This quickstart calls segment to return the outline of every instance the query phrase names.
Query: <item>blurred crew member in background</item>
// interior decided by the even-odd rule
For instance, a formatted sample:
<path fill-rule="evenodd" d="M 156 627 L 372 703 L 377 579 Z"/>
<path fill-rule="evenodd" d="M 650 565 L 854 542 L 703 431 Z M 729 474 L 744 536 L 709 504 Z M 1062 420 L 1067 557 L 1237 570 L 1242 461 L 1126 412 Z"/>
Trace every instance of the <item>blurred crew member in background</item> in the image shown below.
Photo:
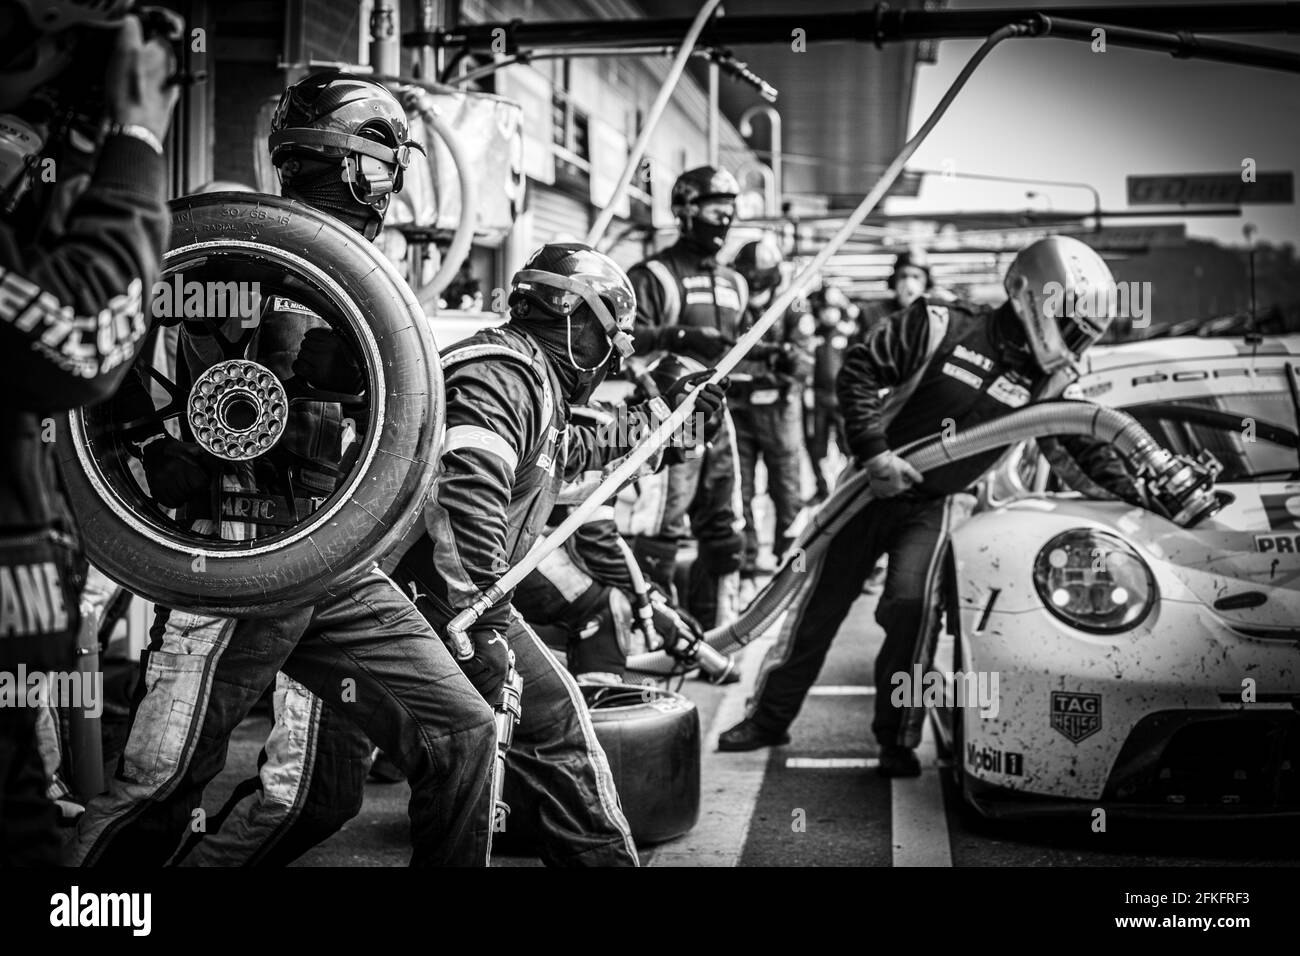
<path fill-rule="evenodd" d="M 834 286 L 825 286 L 810 297 L 810 304 L 816 320 L 814 341 L 815 349 L 811 391 L 805 399 L 805 425 L 808 453 L 812 464 L 816 486 L 815 503 L 825 499 L 829 493 L 824 464 L 828 454 L 830 440 L 833 435 L 837 445 L 844 452 L 843 427 L 835 387 L 836 379 L 843 364 L 845 352 L 858 334 L 857 307 L 852 305 L 842 291 Z"/>
<path fill-rule="evenodd" d="M 677 242 L 628 270 L 636 293 L 636 351 L 639 356 L 664 351 L 713 366 L 735 342 L 745 309 L 746 289 L 738 272 L 716 261 L 736 214 L 735 202 L 739 187 L 734 177 L 726 171 L 708 165 L 683 172 L 672 189 L 672 208 L 681 229 Z M 673 594 L 678 545 L 693 532 L 698 554 L 691 568 L 689 592 L 680 603 L 707 629 L 735 617 L 744 540 L 733 425 L 726 416 L 723 429 L 702 455 L 670 467 L 665 507 L 653 530 L 636 538 L 635 550 L 646 571 L 666 594 Z"/>
<path fill-rule="evenodd" d="M 775 510 L 774 555 L 779 560 L 791 542 L 787 533 L 802 507 L 800 450 L 803 446 L 803 391 L 812 379 L 814 353 L 813 342 L 815 322 L 804 299 L 796 298 L 780 321 L 775 323 L 737 366 L 727 396 L 735 428 L 741 471 L 742 502 L 745 521 L 745 549 L 741 575 L 752 579 L 756 575 L 759 543 L 752 505 L 755 494 L 755 471 L 761 456 L 767 471 L 767 489 Z M 749 286 L 749 300 L 738 333 L 747 332 L 781 291 L 783 255 L 774 241 L 769 238 L 746 243 L 737 253 L 733 264 Z"/>

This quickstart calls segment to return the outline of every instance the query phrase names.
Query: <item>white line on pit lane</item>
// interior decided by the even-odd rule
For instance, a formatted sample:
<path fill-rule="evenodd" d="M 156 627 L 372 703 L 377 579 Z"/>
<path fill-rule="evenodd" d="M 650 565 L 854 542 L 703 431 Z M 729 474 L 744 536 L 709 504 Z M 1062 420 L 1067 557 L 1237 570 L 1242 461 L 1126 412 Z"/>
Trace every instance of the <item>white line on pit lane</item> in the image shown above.
<path fill-rule="evenodd" d="M 875 688 L 870 686 L 858 685 L 814 685 L 809 692 L 809 696 L 875 696 Z"/>
<path fill-rule="evenodd" d="M 873 768 L 879 765 L 878 758 L 823 758 L 793 757 L 787 759 L 785 765 L 789 769 L 852 769 Z"/>
<path fill-rule="evenodd" d="M 681 837 L 655 848 L 648 866 L 736 866 L 742 853 L 769 761 L 769 748 L 761 748 L 755 751 L 720 753 L 716 750 L 718 736 L 744 717 L 745 703 L 753 691 L 761 663 L 779 631 L 779 623 L 768 630 L 768 636 L 754 641 L 741 652 L 741 680 L 727 687 L 709 730 L 702 742 L 701 765 L 702 784 L 700 818 L 693 830 Z"/>
<path fill-rule="evenodd" d="M 893 865 L 899 867 L 949 867 L 953 865 L 942 786 L 936 762 L 936 750 L 928 719 L 923 725 L 923 737 L 917 752 L 922 768 L 921 776 L 914 778 L 893 778 L 891 788 L 891 802 Z"/>

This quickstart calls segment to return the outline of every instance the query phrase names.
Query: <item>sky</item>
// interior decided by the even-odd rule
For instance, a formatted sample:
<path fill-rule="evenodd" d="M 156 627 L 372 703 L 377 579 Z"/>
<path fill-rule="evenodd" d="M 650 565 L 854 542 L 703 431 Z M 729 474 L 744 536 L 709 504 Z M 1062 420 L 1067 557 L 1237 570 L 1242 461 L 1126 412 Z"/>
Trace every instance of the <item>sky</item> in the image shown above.
<path fill-rule="evenodd" d="M 1083 42 L 1052 39 L 1010 39 L 995 47 L 909 164 L 911 168 L 953 169 L 957 178 L 927 177 L 918 200 L 892 200 L 890 212 L 1024 208 L 1062 210 L 1092 209 L 1092 195 L 1085 189 L 961 180 L 961 172 L 1089 182 L 1098 188 L 1104 209 L 1127 209 L 1126 175 L 1195 172 L 1241 173 L 1243 158 L 1254 158 L 1258 171 L 1300 171 L 1300 74 L 1195 60 L 1174 59 L 1167 54 L 1115 47 L 1096 54 Z M 1211 238 L 1227 244 L 1244 245 L 1243 225 L 1249 221 L 1259 229 L 1256 241 L 1300 243 L 1300 209 L 1295 205 L 1244 205 L 1242 217 L 1183 219 L 1189 236 Z M 920 126 L 978 46 L 980 41 L 940 41 L 937 64 L 917 66 L 909 135 Z M 1300 51 L 1300 38 L 1277 34 L 1266 36 L 1235 35 L 1226 39 Z M 950 0 L 949 8 L 1035 5 L 1029 0 Z"/>

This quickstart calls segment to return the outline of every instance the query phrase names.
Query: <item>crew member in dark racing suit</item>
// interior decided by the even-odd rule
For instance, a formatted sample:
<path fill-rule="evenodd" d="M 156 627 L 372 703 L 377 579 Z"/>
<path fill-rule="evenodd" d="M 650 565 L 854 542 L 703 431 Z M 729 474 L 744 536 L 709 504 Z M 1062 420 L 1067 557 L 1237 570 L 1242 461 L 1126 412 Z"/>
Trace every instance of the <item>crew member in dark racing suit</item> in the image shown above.
<path fill-rule="evenodd" d="M 440 479 L 424 515 L 428 532 L 403 557 L 395 576 L 416 589 L 418 605 L 438 629 L 526 554 L 552 512 L 562 483 L 626 455 L 633 437 L 647 429 L 646 410 L 619 406 L 614 426 L 602 430 L 570 421 L 570 403 L 585 403 L 610 368 L 611 355 L 629 356 L 635 298 L 626 274 L 607 257 L 580 243 L 555 243 L 538 249 L 514 278 L 507 325 L 481 332 L 445 351 L 447 430 Z M 489 702 L 499 700 L 507 641 L 523 684 L 522 715 L 507 759 L 505 802 L 540 834 L 542 858 L 550 865 L 636 865 L 637 858 L 606 761 L 575 681 L 522 618 L 507 594 L 479 617 L 472 635 L 482 669 L 470 675 Z M 723 405 L 723 389 L 707 384 L 697 400 L 697 415 L 715 420 Z M 699 377 L 682 379 L 663 396 L 672 408 L 680 403 Z"/>
<path fill-rule="evenodd" d="M 775 510 L 774 553 L 778 561 L 790 544 L 788 532 L 802 508 L 800 451 L 803 446 L 803 388 L 810 383 L 813 366 L 813 336 L 816 324 L 804 301 L 797 299 L 736 368 L 728 394 L 728 403 L 735 428 L 740 464 L 745 533 L 745 550 L 742 577 L 756 576 L 759 545 L 752 504 L 755 493 L 755 472 L 760 456 L 766 466 L 768 491 Z M 772 240 L 747 242 L 738 252 L 734 264 L 749 287 L 749 300 L 740 332 L 744 332 L 757 321 L 773 298 L 779 294 L 781 251 Z M 746 374 L 749 381 L 737 381 Z"/>
<path fill-rule="evenodd" d="M 1101 336 L 1113 316 L 1046 315 L 1042 289 L 1057 281 L 1069 295 L 1113 288 L 1113 278 L 1099 255 L 1079 241 L 1054 236 L 1023 249 L 1005 277 L 1010 300 L 996 310 L 931 305 L 923 298 L 878 324 L 864 342 L 851 348 L 840 376 L 839 391 L 849 449 L 871 476 L 871 498 L 834 537 L 823 558 L 813 563 L 763 667 L 746 719 L 720 736 L 721 750 L 747 750 L 789 741 L 788 728 L 819 671 L 832 640 L 881 553 L 889 553 L 888 577 L 875 614 L 887 635 L 875 663 L 876 710 L 872 728 L 881 748 L 879 770 L 885 776 L 914 776 L 920 772 L 914 750 L 920 740 L 922 710 L 892 705 L 892 675 L 930 666 L 939 623 L 937 586 L 951 519 L 951 497 L 975 483 L 1000 455 L 997 449 L 920 474 L 893 450 L 955 428 L 957 433 L 1036 401 L 1057 398 L 1072 378 L 1077 357 Z M 1060 442 L 1091 478 L 1116 496 L 1140 504 L 1145 495 L 1111 447 L 1089 439 L 1072 438 Z"/>
<path fill-rule="evenodd" d="M 32 672 L 71 669 L 80 619 L 79 600 L 84 569 L 75 525 L 57 475 L 52 450 L 54 415 L 110 396 L 125 375 L 148 328 L 143 312 L 166 246 L 169 225 L 164 202 L 166 171 L 162 148 L 177 90 L 167 85 L 174 61 L 164 39 L 143 43 L 139 20 L 121 17 L 129 5 L 42 3 L 47 19 L 34 17 L 27 3 L 4 2 L 0 4 L 0 330 L 0 650 L 0 670 L 8 674 L 21 666 Z M 51 194 L 69 185 L 63 176 L 48 191 L 39 180 L 47 120 L 34 93 L 69 63 L 72 29 L 84 24 L 97 40 L 113 21 L 121 21 L 104 84 L 106 116 L 92 117 L 96 129 L 105 117 L 113 123 L 99 147 L 87 188 L 56 223 L 60 235 L 35 230 L 59 196 Z M 40 708 L 0 706 L 0 867 L 58 864 L 60 838 L 35 735 Z"/>
<path fill-rule="evenodd" d="M 741 275 L 716 260 L 735 215 L 736 181 L 727 171 L 706 166 L 684 172 L 673 185 L 672 207 L 682 229 L 678 242 L 628 270 L 637 296 L 636 351 L 641 356 L 665 350 L 712 365 L 733 345 L 744 313 L 747 294 Z M 743 519 L 737 478 L 739 467 L 730 419 L 704 455 L 669 467 L 668 490 L 655 532 L 639 536 L 634 544 L 639 559 L 662 590 L 672 594 L 678 544 L 693 533 L 699 553 L 690 570 L 689 593 L 681 603 L 707 629 L 735 617 L 743 548 Z"/>
<path fill-rule="evenodd" d="M 80 821 L 68 858 L 79 864 L 160 864 L 172 857 L 192 823 L 205 786 L 224 766 L 228 737 L 281 670 L 312 693 L 327 721 L 306 725 L 324 738 L 305 747 L 313 759 L 339 740 L 346 745 L 367 735 L 398 763 L 409 779 L 413 864 L 487 865 L 491 844 L 491 797 L 495 734 L 493 713 L 432 629 L 394 583 L 376 569 L 329 601 L 266 618 L 237 620 L 162 609 L 153 630 L 128 742 L 108 793 L 93 799 Z M 309 75 L 286 91 L 273 118 L 271 144 L 285 194 L 333 215 L 368 237 L 376 236 L 393 191 L 400 189 L 407 129 L 403 108 L 379 82 L 337 73 Z M 325 322 L 294 303 L 272 301 L 248 336 L 249 347 L 280 378 L 289 370 L 315 389 L 347 395 L 364 406 L 357 360 Z M 209 532 L 244 538 L 259 520 L 202 511 L 217 464 L 192 442 L 161 433 L 145 440 L 144 469 L 154 498 Z M 335 402 L 311 400 L 284 424 L 285 450 L 300 465 L 287 497 L 310 499 L 316 491 L 329 494 L 349 440 Z M 269 825 L 255 832 L 269 850 L 292 860 L 348 817 L 335 808 L 334 821 L 321 811 L 313 826 L 292 827 L 284 814 L 268 814 Z M 241 319 L 187 326 L 180 339 L 184 362 L 197 372 L 213 363 L 216 341 L 237 339 Z M 236 500 L 261 487 L 260 459 L 221 469 L 221 501 Z M 268 804 L 296 790 L 284 779 Z M 331 723 L 348 726 L 345 734 L 328 733 Z M 334 769 L 354 766 L 341 758 Z"/>

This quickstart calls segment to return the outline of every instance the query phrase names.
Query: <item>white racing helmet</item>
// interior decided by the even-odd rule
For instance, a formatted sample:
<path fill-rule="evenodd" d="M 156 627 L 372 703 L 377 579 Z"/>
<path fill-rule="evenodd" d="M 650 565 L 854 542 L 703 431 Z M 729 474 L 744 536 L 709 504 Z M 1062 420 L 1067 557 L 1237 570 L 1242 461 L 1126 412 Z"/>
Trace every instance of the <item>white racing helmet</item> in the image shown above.
<path fill-rule="evenodd" d="M 1098 253 L 1081 241 L 1069 237 L 1053 236 L 1031 243 L 1015 257 L 1004 278 L 1004 285 L 1012 308 L 1023 326 L 1031 353 L 1044 372 L 1050 373 L 1076 363 L 1084 351 L 1099 340 L 1115 317 L 1117 302 L 1117 290 L 1113 275 Z"/>

